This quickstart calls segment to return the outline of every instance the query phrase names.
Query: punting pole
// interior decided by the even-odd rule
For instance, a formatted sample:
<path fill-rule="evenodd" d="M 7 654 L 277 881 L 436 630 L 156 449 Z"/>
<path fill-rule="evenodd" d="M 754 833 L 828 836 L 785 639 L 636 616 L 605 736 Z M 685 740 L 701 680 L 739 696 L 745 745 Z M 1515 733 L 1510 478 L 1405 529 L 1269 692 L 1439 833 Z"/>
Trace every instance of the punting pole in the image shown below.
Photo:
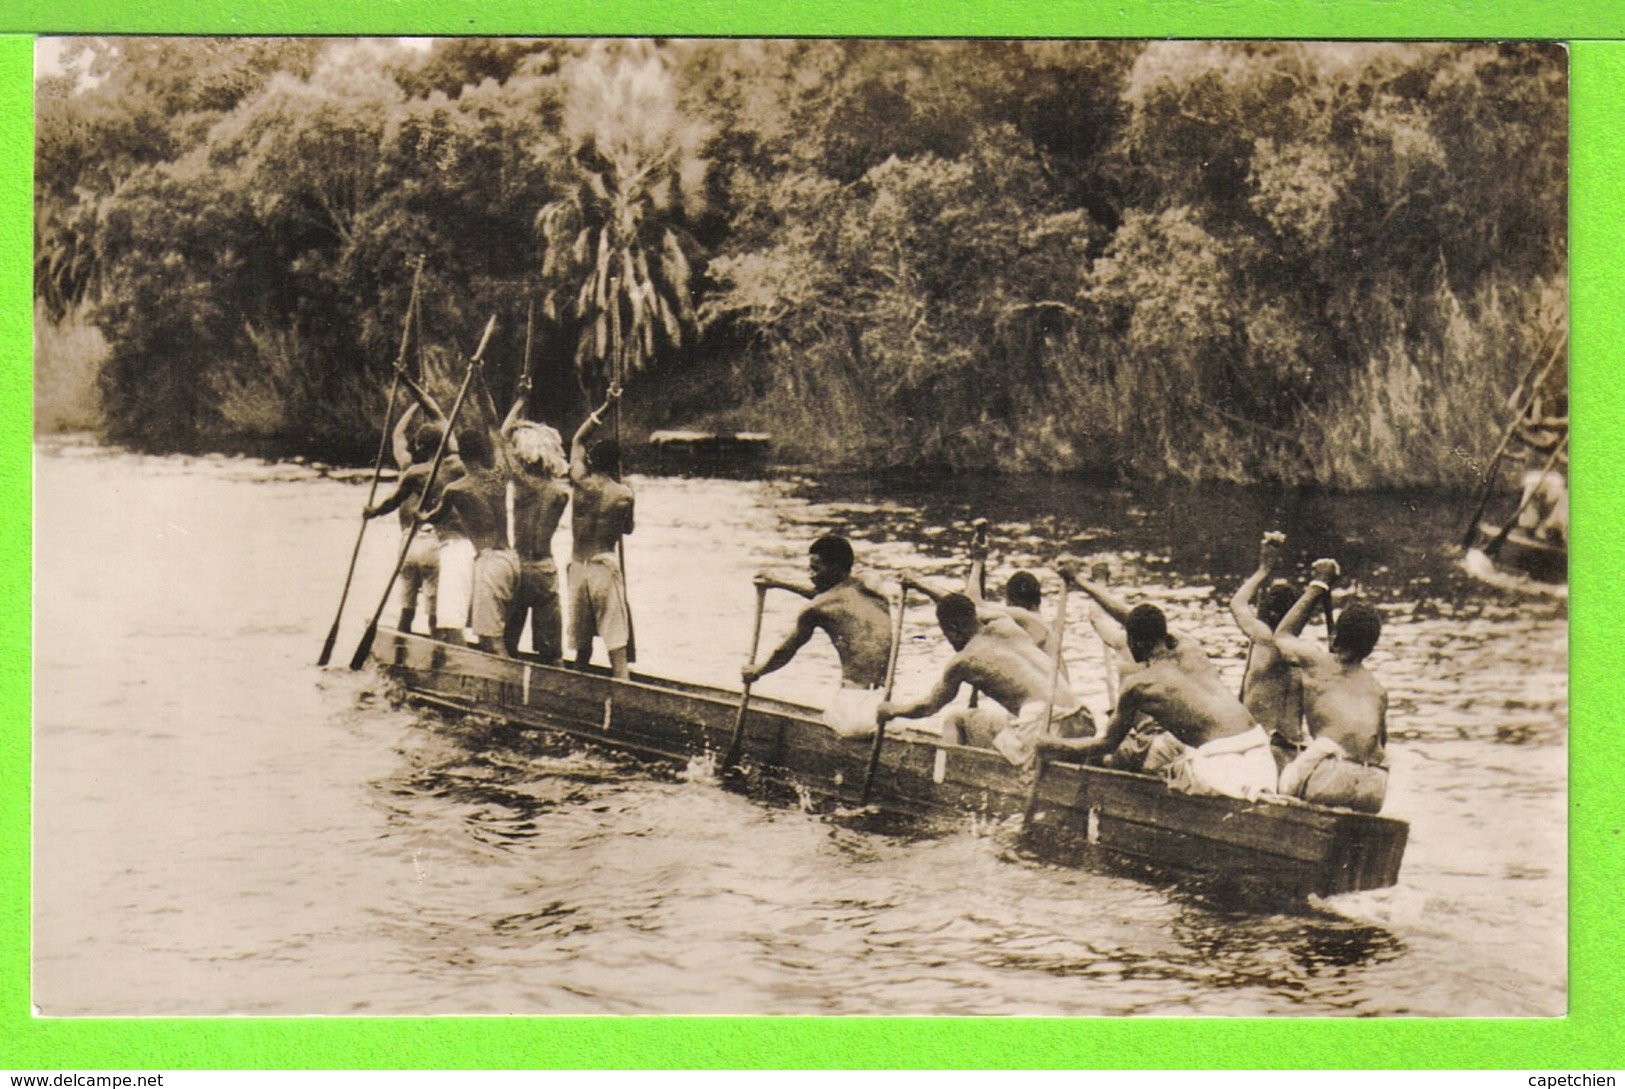
<path fill-rule="evenodd" d="M 1502 438 L 1485 474 L 1485 486 L 1476 508 L 1467 522 L 1462 541 L 1462 549 L 1470 548 L 1477 533 L 1478 522 L 1488 505 L 1490 494 L 1496 482 L 1496 471 L 1511 439 L 1534 397 L 1543 384 L 1547 375 L 1561 356 L 1562 349 L 1567 341 L 1566 335 L 1556 342 L 1551 355 L 1535 380 L 1528 386 L 1529 394 L 1517 412 Z"/>
<path fill-rule="evenodd" d="M 744 682 L 729 747 L 719 770 L 729 771 L 737 764 L 740 754 L 752 682 Z M 755 611 L 749 654 L 749 663 L 754 664 L 758 649 L 763 617 L 765 599 L 768 587 L 757 583 Z"/>
<path fill-rule="evenodd" d="M 489 320 L 456 396 L 424 485 L 422 494 L 425 500 L 432 492 L 433 486 L 459 414 L 496 324 L 496 315 Z M 413 515 L 412 531 L 404 535 L 395 565 L 376 609 L 350 662 L 350 670 L 358 670 L 364 665 L 376 635 L 379 620 L 406 559 L 414 536 L 422 520 L 421 503 Z"/>
<path fill-rule="evenodd" d="M 637 662 L 636 641 L 626 570 L 624 535 L 617 538 L 617 557 L 621 572 L 624 593 L 628 636 L 625 650 L 628 663 Z M 617 458 L 616 479 L 621 482 L 624 475 L 620 445 L 621 435 L 621 405 L 618 397 L 613 406 L 613 436 L 616 441 Z M 623 343 L 618 346 L 614 368 L 614 385 L 619 388 L 624 377 L 624 362 L 625 348 Z"/>
<path fill-rule="evenodd" d="M 893 693 L 908 589 L 901 586 L 892 625 L 891 642 L 882 698 L 883 702 L 890 702 Z M 868 805 L 874 780 L 877 770 L 884 740 L 885 722 L 877 717 L 876 729 L 869 757 L 859 804 L 861 808 Z"/>
<path fill-rule="evenodd" d="M 317 661 L 317 666 L 326 666 L 330 661 L 368 520 L 365 511 L 374 501 L 381 474 L 383 457 L 388 446 L 396 399 L 400 384 L 400 369 L 404 367 L 409 340 L 418 303 L 419 284 L 425 261 L 424 255 L 420 254 L 416 264 L 401 342 L 391 382 L 384 421 L 370 486 L 336 614 Z"/>
<path fill-rule="evenodd" d="M 1039 741 L 1050 735 L 1054 716 L 1054 706 L 1058 688 L 1062 647 L 1064 640 L 1068 586 L 1068 581 L 1063 575 L 1057 608 L 1056 627 L 1053 639 L 1049 697 L 1042 731 L 1039 736 Z M 1040 784 L 1047 766 L 1047 761 L 1041 749 L 1036 752 L 1034 775 L 1024 812 L 1023 826 L 1030 824 L 1038 803 Z"/>

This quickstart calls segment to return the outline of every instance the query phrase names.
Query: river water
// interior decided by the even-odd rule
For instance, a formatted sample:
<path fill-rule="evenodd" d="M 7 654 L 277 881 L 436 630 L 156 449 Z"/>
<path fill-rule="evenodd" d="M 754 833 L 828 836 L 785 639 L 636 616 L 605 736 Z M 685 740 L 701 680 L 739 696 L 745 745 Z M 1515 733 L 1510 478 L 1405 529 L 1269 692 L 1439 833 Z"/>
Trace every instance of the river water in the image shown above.
<path fill-rule="evenodd" d="M 1555 1016 L 1566 1010 L 1567 618 L 1564 603 L 1471 582 L 1450 547 L 1460 512 L 1432 497 L 1285 497 L 1260 491 L 1131 493 L 1062 482 L 1000 479 L 761 481 L 637 478 L 638 524 L 627 559 L 642 670 L 732 685 L 749 640 L 755 569 L 800 574 L 807 542 L 825 530 L 851 534 L 867 567 L 962 578 L 968 519 L 994 520 L 992 585 L 1065 549 L 1108 562 L 1127 596 L 1157 601 L 1239 680 L 1242 648 L 1224 603 L 1254 562 L 1261 529 L 1286 529 L 1297 561 L 1334 553 L 1384 613 L 1385 633 L 1369 664 L 1392 693 L 1390 814 L 1412 822 L 1400 885 L 1292 910 L 1228 902 L 1175 878 L 1032 858 L 1009 825 L 866 826 L 863 822 L 752 801 L 694 775 L 393 705 L 378 674 L 313 666 L 337 604 L 367 487 L 304 466 L 225 458 L 153 458 L 54 440 L 35 448 L 33 1001 L 43 1015 L 856 1014 Z M 334 662 L 345 663 L 378 599 L 395 553 L 394 525 L 368 529 Z M 948 657 L 925 606 L 909 612 L 897 690 L 919 693 Z M 760 692 L 817 703 L 834 673 L 834 656 L 820 637 Z M 1066 639 L 1071 672 L 1097 710 L 1104 705 L 1098 648 L 1075 595 Z M 789 629 L 795 600 L 770 594 L 763 646 Z"/>

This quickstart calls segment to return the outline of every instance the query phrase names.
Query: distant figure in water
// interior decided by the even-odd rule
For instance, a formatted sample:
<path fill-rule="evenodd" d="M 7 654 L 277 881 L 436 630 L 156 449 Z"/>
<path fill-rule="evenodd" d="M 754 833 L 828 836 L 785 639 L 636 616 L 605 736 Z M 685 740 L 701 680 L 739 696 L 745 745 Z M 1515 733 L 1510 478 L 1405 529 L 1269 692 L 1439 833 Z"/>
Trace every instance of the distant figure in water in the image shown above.
<path fill-rule="evenodd" d="M 875 712 L 887 670 L 891 642 L 889 604 L 885 594 L 853 575 L 855 556 L 851 543 L 844 537 L 827 535 L 814 541 L 808 551 L 811 586 L 778 579 L 764 573 L 757 574 L 756 586 L 788 590 L 810 600 L 798 615 L 793 629 L 764 661 L 747 663 L 740 673 L 745 684 L 785 667 L 819 630 L 826 634 L 837 652 L 842 672 L 840 684 L 827 699 L 823 717 L 826 724 L 844 736 L 862 736 L 875 732 Z"/>
<path fill-rule="evenodd" d="M 1555 470 L 1525 472 L 1522 480 L 1522 496 L 1517 526 L 1536 538 L 1554 544 L 1566 546 L 1569 510 L 1569 497 L 1564 475 Z"/>
<path fill-rule="evenodd" d="M 1276 631 L 1298 596 L 1291 586 L 1281 581 L 1269 584 L 1254 609 L 1254 601 L 1279 561 L 1285 536 L 1273 531 L 1265 533 L 1260 548 L 1258 569 L 1236 590 L 1229 607 L 1238 627 L 1250 642 L 1241 691 L 1242 701 L 1257 722 L 1271 735 L 1271 745 L 1278 767 L 1283 767 L 1305 747 L 1305 737 L 1302 724 L 1302 693 L 1299 673 L 1284 660 L 1276 645 Z"/>
<path fill-rule="evenodd" d="M 519 574 L 504 633 L 504 645 L 510 656 L 519 654 L 519 642 L 528 619 L 531 627 L 531 650 L 548 665 L 561 663 L 563 652 L 562 616 L 556 564 L 552 548 L 554 534 L 570 499 L 570 490 L 563 482 L 569 470 L 559 433 L 553 428 L 524 418 L 532 388 L 528 373 L 520 379 L 518 395 L 502 427 L 502 435 L 519 470 L 506 481 L 505 512 L 511 525 L 511 541 L 519 557 Z"/>
<path fill-rule="evenodd" d="M 602 416 L 621 395 L 620 387 L 611 385 L 605 402 L 582 422 L 572 440 L 569 472 L 572 483 L 572 558 L 569 569 L 572 603 L 572 631 L 578 667 L 585 668 L 590 661 L 594 636 L 602 639 L 615 677 L 629 678 L 630 615 L 623 572 L 618 552 L 622 539 L 633 532 L 635 498 L 631 488 L 620 480 L 620 448 L 616 439 L 603 439 L 588 449 L 588 439 L 602 422 Z"/>
<path fill-rule="evenodd" d="M 1318 560 L 1313 567 L 1315 577 L 1277 629 L 1276 642 L 1281 656 L 1302 675 L 1304 706 L 1311 740 L 1306 750 L 1281 771 L 1278 792 L 1312 802 L 1376 813 L 1382 808 L 1388 783 L 1386 718 L 1387 692 L 1363 664 L 1381 636 L 1380 614 L 1364 603 L 1349 604 L 1336 621 L 1331 650 L 1295 634 L 1340 573 L 1335 560 Z"/>

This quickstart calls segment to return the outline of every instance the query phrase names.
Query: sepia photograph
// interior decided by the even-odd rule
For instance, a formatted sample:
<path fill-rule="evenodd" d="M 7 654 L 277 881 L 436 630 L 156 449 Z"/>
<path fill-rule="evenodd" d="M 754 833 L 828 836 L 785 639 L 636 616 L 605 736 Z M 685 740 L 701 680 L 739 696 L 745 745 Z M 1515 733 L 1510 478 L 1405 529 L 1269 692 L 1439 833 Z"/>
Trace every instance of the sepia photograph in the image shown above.
<path fill-rule="evenodd" d="M 1569 1012 L 1569 50 L 1558 42 L 775 38 L 368 38 L 42 36 L 34 69 L 32 939 L 29 994 L 36 1018 L 687 1014 L 864 1017 L 1562 1018 Z"/>

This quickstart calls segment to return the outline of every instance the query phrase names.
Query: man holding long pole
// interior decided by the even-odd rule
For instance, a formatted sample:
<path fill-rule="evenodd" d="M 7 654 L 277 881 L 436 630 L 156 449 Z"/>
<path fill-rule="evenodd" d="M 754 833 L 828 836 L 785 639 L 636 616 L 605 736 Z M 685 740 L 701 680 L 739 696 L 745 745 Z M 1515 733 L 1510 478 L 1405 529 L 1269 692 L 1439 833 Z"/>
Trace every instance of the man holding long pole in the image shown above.
<path fill-rule="evenodd" d="M 570 469 L 572 488 L 572 558 L 569 569 L 572 627 L 577 667 L 585 667 L 591 658 L 594 635 L 603 641 L 615 677 L 629 677 L 627 648 L 630 635 L 630 615 L 618 549 L 624 537 L 633 532 L 635 494 L 619 477 L 620 450 L 614 438 L 603 439 L 589 448 L 588 441 L 603 421 L 603 415 L 618 399 L 621 392 L 618 385 L 611 385 L 605 403 L 588 416 L 572 439 Z"/>

